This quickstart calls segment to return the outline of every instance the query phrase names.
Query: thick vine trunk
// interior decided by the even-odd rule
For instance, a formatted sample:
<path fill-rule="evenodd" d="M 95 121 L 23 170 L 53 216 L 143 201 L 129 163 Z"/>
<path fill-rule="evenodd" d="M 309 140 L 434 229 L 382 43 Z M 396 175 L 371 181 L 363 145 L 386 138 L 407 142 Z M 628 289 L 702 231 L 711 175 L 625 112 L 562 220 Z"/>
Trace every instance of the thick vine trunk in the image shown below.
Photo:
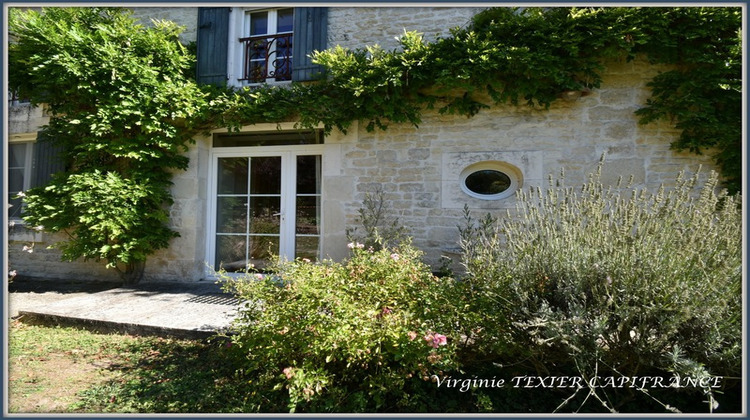
<path fill-rule="evenodd" d="M 122 281 L 124 285 L 133 285 L 139 283 L 143 277 L 145 266 L 145 261 L 135 261 L 127 264 L 124 271 L 119 269 L 118 268 L 118 272 Z"/>

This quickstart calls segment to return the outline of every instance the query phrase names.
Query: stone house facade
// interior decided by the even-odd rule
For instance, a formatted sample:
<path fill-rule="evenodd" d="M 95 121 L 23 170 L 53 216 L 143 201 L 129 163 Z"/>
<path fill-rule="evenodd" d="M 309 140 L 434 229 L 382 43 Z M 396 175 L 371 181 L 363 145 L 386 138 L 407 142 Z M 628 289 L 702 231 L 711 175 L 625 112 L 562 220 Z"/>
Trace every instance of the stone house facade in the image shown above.
<path fill-rule="evenodd" d="M 170 224 L 180 235 L 169 247 L 148 258 L 144 281 L 195 281 L 212 278 L 212 267 L 240 268 L 251 262 L 261 267 L 270 250 L 288 257 L 341 259 L 348 255 L 346 229 L 354 227 L 366 193 L 381 189 L 393 216 L 408 228 L 416 246 L 426 252 L 426 261 L 436 267 L 442 255 L 454 256 L 465 204 L 478 215 L 515 208 L 513 190 L 546 185 L 546 175 L 565 169 L 567 185 L 581 183 L 606 152 L 604 182 L 615 182 L 618 176 L 634 175 L 636 184 L 655 188 L 673 181 L 678 171 L 714 167 L 708 157 L 675 152 L 669 146 L 679 133 L 667 123 L 639 125 L 634 113 L 650 94 L 645 84 L 662 69 L 642 61 L 608 63 L 601 88 L 581 97 L 555 101 L 548 110 L 533 110 L 526 107 L 499 106 L 484 110 L 472 118 L 427 113 L 419 127 L 395 123 L 386 131 L 368 132 L 356 122 L 346 134 L 335 131 L 324 138 L 319 132 L 297 132 L 291 122 L 255 125 L 243 127 L 240 135 L 230 136 L 219 126 L 209 136 L 199 136 L 189 152 L 190 169 L 175 174 Z M 303 43 L 300 27 L 311 22 L 314 27 L 304 42 L 319 49 L 339 45 L 350 48 L 378 44 L 388 49 L 395 47 L 396 39 L 405 29 L 422 32 L 428 40 L 448 33 L 448 28 L 465 25 L 480 8 L 466 7 L 344 7 L 289 9 L 144 7 L 134 9 L 136 17 L 171 19 L 186 27 L 182 41 L 198 43 L 199 74 L 236 86 L 257 82 L 256 68 L 265 66 L 264 82 L 288 83 L 306 63 L 257 64 L 245 57 L 253 40 L 237 41 L 270 30 L 294 33 L 295 45 Z M 60 238 L 16 224 L 9 234 L 9 262 L 20 274 L 34 277 L 115 280 L 118 275 L 97 262 L 60 262 L 58 251 L 46 248 Z M 23 104 L 11 104 L 8 125 L 10 146 L 23 155 L 24 178 L 16 189 L 28 189 L 36 163 L 34 143 L 39 127 L 46 122 L 42 111 Z M 292 68 L 291 76 L 276 77 L 267 70 L 272 66 L 280 75 Z M 285 48 L 282 35 L 275 39 L 277 51 Z M 200 55 L 212 56 L 202 70 Z M 33 245 L 33 253 L 22 250 Z"/>

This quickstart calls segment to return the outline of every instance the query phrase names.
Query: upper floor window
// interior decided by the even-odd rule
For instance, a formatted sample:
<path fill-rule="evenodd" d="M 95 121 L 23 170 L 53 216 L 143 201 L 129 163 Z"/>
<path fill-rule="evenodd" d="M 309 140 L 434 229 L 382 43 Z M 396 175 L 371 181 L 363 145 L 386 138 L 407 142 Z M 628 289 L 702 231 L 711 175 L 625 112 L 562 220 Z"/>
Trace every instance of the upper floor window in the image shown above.
<path fill-rule="evenodd" d="M 315 80 L 323 71 L 322 67 L 312 62 L 311 52 L 327 49 L 327 7 L 311 7 L 254 9 L 239 7 L 200 7 L 198 11 L 197 55 L 196 77 L 199 83 L 236 87 L 264 83 L 286 83 L 290 81 L 304 81 Z"/>
<path fill-rule="evenodd" d="M 293 35 L 294 9 L 288 8 L 260 11 L 249 11 L 245 13 L 243 32 L 248 35 L 239 39 L 242 46 L 243 64 L 241 81 L 252 83 L 287 81 L 292 79 Z"/>

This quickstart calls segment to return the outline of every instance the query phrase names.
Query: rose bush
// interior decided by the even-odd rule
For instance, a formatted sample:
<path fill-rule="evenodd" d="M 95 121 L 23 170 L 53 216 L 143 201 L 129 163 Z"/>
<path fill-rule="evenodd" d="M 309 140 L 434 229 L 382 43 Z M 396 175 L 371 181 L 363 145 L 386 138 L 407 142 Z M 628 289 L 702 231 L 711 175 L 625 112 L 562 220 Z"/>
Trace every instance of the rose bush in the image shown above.
<path fill-rule="evenodd" d="M 254 378 L 256 389 L 276 390 L 258 399 L 257 408 L 261 411 L 274 411 L 282 401 L 290 411 L 340 412 L 399 411 L 414 405 L 415 394 L 409 391 L 420 382 L 433 380 L 433 376 L 456 368 L 456 353 L 458 338 L 452 335 L 451 313 L 455 312 L 450 298 L 455 289 L 453 279 L 435 277 L 428 266 L 421 262 L 422 254 L 407 242 L 397 247 L 377 250 L 350 243 L 351 257 L 342 263 L 324 261 L 315 263 L 304 260 L 276 263 L 272 273 L 259 277 L 253 272 L 239 279 L 222 275 L 228 287 L 245 303 L 236 325 L 238 334 L 232 339 L 244 356 L 244 374 Z"/>

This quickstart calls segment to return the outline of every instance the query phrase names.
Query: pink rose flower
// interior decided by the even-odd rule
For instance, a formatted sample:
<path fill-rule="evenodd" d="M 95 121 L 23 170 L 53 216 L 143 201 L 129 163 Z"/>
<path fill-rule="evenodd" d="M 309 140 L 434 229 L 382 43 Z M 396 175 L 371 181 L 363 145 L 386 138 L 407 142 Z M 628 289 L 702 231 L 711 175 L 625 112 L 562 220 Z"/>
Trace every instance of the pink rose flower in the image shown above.
<path fill-rule="evenodd" d="M 440 346 L 447 345 L 447 337 L 441 334 L 435 333 L 429 333 L 425 334 L 424 338 L 428 345 L 434 348 L 438 348 Z"/>

